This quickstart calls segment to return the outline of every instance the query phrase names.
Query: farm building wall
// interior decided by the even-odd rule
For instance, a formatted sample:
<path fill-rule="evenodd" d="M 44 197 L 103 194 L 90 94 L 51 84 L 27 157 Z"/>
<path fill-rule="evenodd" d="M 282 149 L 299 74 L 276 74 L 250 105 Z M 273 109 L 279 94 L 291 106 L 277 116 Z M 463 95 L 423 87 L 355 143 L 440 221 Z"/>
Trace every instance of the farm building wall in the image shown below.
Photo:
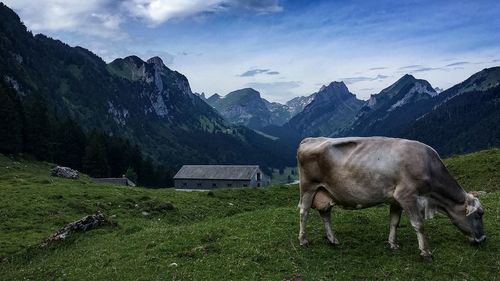
<path fill-rule="evenodd" d="M 253 174 L 243 177 L 237 172 L 233 175 L 229 175 L 233 179 L 217 179 L 214 174 L 201 175 L 206 177 L 196 178 L 192 177 L 192 174 L 184 172 L 183 176 L 178 176 L 180 172 L 174 177 L 174 184 L 176 189 L 205 189 L 203 190 L 218 188 L 231 188 L 254 187 L 264 187 L 270 185 L 270 178 L 261 171 L 260 168 L 254 169 L 252 173 Z M 186 167 L 184 165 L 180 171 Z"/>

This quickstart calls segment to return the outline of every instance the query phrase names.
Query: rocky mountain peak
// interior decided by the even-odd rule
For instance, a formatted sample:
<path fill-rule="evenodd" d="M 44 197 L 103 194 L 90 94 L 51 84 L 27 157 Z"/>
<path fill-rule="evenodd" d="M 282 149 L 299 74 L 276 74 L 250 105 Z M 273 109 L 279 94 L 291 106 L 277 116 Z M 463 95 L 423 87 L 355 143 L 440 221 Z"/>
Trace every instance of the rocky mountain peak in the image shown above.
<path fill-rule="evenodd" d="M 372 109 L 381 105 L 380 102 L 382 100 L 388 100 L 390 103 L 392 99 L 399 97 L 399 100 L 394 104 L 395 108 L 407 103 L 412 97 L 422 95 L 422 94 L 427 95 L 431 97 L 438 95 L 436 91 L 430 84 L 428 81 L 421 79 L 417 79 L 413 76 L 409 74 L 406 74 L 403 76 L 394 83 L 388 87 L 382 90 L 379 94 L 371 95 L 367 105 Z"/>
<path fill-rule="evenodd" d="M 221 99 L 222 103 L 226 106 L 235 106 L 239 105 L 240 106 L 265 107 L 265 103 L 261 96 L 259 92 L 252 88 L 245 88 L 236 90 L 227 94 Z"/>
<path fill-rule="evenodd" d="M 351 93 L 350 93 L 347 87 L 344 82 L 340 81 L 341 82 L 333 81 L 335 82 L 331 82 L 328 86 L 322 86 L 318 92 L 316 94 L 314 100 L 317 101 L 326 101 L 324 100 L 335 101 L 333 100 L 343 101 L 347 99 L 355 97 L 356 96 Z"/>
<path fill-rule="evenodd" d="M 153 57 L 147 60 L 147 63 L 152 64 L 158 67 L 165 67 L 165 66 L 162 59 L 160 57 L 156 56 Z"/>
<path fill-rule="evenodd" d="M 128 56 L 123 59 L 126 62 L 136 64 L 134 65 L 139 66 L 145 63 L 144 62 L 141 58 L 137 57 L 139 56 L 132 55 L 130 56 Z"/>

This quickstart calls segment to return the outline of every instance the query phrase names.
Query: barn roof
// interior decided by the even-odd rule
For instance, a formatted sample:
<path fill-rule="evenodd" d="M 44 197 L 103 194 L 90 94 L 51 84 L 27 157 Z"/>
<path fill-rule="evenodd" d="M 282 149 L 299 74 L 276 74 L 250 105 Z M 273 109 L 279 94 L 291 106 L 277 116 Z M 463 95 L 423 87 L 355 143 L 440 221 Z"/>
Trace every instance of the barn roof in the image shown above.
<path fill-rule="evenodd" d="M 93 178 L 93 181 L 96 182 L 103 183 L 107 183 L 119 185 L 130 186 L 134 187 L 136 186 L 134 182 L 125 177 L 121 177 L 123 178 Z"/>
<path fill-rule="evenodd" d="M 259 170 L 259 166 L 255 165 L 184 165 L 177 173 L 174 177 L 174 179 L 190 179 L 233 180 L 250 180 L 255 173 Z"/>

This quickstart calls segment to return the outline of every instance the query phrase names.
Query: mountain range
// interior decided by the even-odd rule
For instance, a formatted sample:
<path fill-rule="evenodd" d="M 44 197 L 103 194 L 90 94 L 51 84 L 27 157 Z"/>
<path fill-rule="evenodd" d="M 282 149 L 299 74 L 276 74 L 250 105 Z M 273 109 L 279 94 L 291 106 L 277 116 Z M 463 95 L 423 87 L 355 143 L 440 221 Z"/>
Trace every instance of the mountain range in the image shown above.
<path fill-rule="evenodd" d="M 500 67 L 486 69 L 475 74 L 463 82 L 444 91 L 434 89 L 427 81 L 406 74 L 393 84 L 365 101 L 357 99 L 341 81 L 322 86 L 317 92 L 293 99 L 283 104 L 267 101 L 256 90 L 249 88 L 233 91 L 222 97 L 216 94 L 206 98 L 204 94 L 193 93 L 185 76 L 167 67 L 159 57 L 153 57 L 145 61 L 136 56 L 130 56 L 107 63 L 88 50 L 81 47 L 71 47 L 62 42 L 40 34 L 34 35 L 28 31 L 14 12 L 0 3 L 0 79 L 4 85 L 15 92 L 22 104 L 29 96 L 39 96 L 46 101 L 55 118 L 75 120 L 86 132 L 98 130 L 108 135 L 121 137 L 140 147 L 144 155 L 165 166 L 175 169 L 184 164 L 258 164 L 264 167 L 282 167 L 295 165 L 295 149 L 300 139 L 310 136 L 328 136 L 332 137 L 381 135 L 417 139 L 429 144 L 445 155 L 470 151 L 500 145 Z"/>
<path fill-rule="evenodd" d="M 274 103 L 276 107 L 290 112 L 286 121 L 272 122 L 272 113 L 266 100 L 254 89 L 244 89 L 232 92 L 224 97 L 215 95 L 207 100 L 229 122 L 244 125 L 280 139 L 289 143 L 288 147 L 295 147 L 302 138 L 312 136 L 328 136 L 332 137 L 355 136 L 384 136 L 401 137 L 419 140 L 431 145 L 444 155 L 456 154 L 500 145 L 500 66 L 481 70 L 464 81 L 446 90 L 433 88 L 429 82 L 407 74 L 403 76 L 391 85 L 378 93 L 370 96 L 369 100 L 363 101 L 356 98 L 343 82 L 333 82 L 326 86 L 322 86 L 319 91 L 310 95 L 298 97 L 284 104 Z"/>
<path fill-rule="evenodd" d="M 254 89 L 250 88 L 245 88 L 228 93 L 225 97 L 215 94 L 204 100 L 215 109 L 227 120 L 231 123 L 239 125 L 243 125 L 253 129 L 259 130 L 270 125 L 276 125 L 280 126 L 289 121 L 291 117 L 302 111 L 303 109 L 312 99 L 305 97 L 298 97 L 290 101 L 285 104 L 281 104 L 276 102 L 270 102 L 261 97 L 260 93 Z"/>
<path fill-rule="evenodd" d="M 235 126 L 229 123 L 196 94 L 192 93 L 187 78 L 183 75 L 166 67 L 159 57 L 153 57 L 145 61 L 135 56 L 117 59 L 108 64 L 91 52 L 81 47 L 71 47 L 59 41 L 40 34 L 34 35 L 29 32 L 14 12 L 4 5 L 0 3 L 0 78 L 14 89 L 22 100 L 27 96 L 39 95 L 43 98 L 58 118 L 70 118 L 80 124 L 86 131 L 99 130 L 111 135 L 123 137 L 140 146 L 147 156 L 166 166 L 178 167 L 183 164 L 237 163 L 242 164 L 259 164 L 265 167 L 277 167 L 293 164 L 294 158 L 293 153 L 285 154 L 277 151 L 278 143 L 243 126 Z"/>
<path fill-rule="evenodd" d="M 217 110 L 230 122 L 247 126 L 288 142 L 290 147 L 295 147 L 302 138 L 312 136 L 328 136 L 332 137 L 355 136 L 370 136 L 375 135 L 410 138 L 422 141 L 431 145 L 444 155 L 469 152 L 478 149 L 500 146 L 500 111 L 499 107 L 500 81 L 500 66 L 481 70 L 464 81 L 446 90 L 433 88 L 429 82 L 407 74 L 403 76 L 391 85 L 378 93 L 371 95 L 368 101 L 359 100 L 351 93 L 343 82 L 333 82 L 326 86 L 322 86 L 319 91 L 310 95 L 298 97 L 284 104 L 274 103 L 276 107 L 289 111 L 288 121 L 272 122 L 272 112 L 269 108 L 269 104 L 255 89 L 244 89 L 232 92 L 224 97 L 217 95 L 211 97 L 206 101 Z M 301 106 L 303 110 L 296 110 Z"/>

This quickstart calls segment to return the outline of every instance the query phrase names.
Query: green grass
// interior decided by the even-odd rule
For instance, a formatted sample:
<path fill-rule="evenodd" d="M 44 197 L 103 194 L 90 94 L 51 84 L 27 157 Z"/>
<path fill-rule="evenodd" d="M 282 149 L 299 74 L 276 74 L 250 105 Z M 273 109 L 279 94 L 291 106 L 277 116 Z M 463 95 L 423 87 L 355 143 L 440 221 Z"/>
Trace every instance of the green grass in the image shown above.
<path fill-rule="evenodd" d="M 447 159 L 447 164 L 452 172 L 467 189 L 488 191 L 481 198 L 486 213 L 484 219 L 489 241 L 479 247 L 471 246 L 443 215 L 426 222 L 430 245 L 434 255 L 433 263 L 425 263 L 420 260 L 415 233 L 404 218 L 398 231 L 401 250 L 393 254 L 386 245 L 388 230 L 388 207 L 384 206 L 357 211 L 335 209 L 331 217 L 342 246 L 333 248 L 324 241 L 323 227 L 318 215 L 313 212 L 308 227 L 311 244 L 307 249 L 300 248 L 297 241 L 298 223 L 298 186 L 276 186 L 266 189 L 217 190 L 209 193 L 177 192 L 171 189 L 154 190 L 94 184 L 86 176 L 79 180 L 56 179 L 48 176 L 49 164 L 14 160 L 0 155 L 0 280 L 45 280 L 50 279 L 79 280 L 278 280 L 299 278 L 305 280 L 493 280 L 500 269 L 500 178 L 499 173 L 500 149 Z M 118 224 L 70 236 L 67 240 L 45 248 L 39 248 L 40 242 L 65 224 L 99 210 Z"/>

